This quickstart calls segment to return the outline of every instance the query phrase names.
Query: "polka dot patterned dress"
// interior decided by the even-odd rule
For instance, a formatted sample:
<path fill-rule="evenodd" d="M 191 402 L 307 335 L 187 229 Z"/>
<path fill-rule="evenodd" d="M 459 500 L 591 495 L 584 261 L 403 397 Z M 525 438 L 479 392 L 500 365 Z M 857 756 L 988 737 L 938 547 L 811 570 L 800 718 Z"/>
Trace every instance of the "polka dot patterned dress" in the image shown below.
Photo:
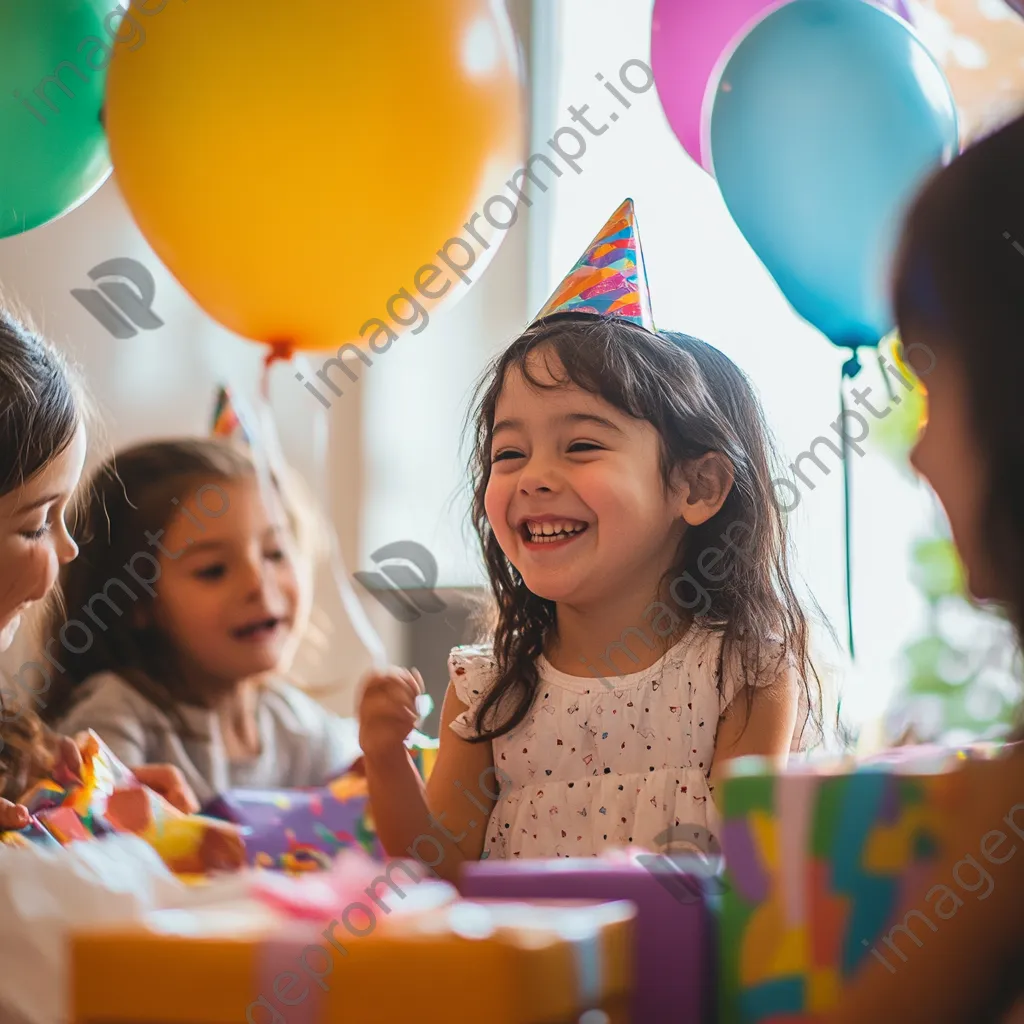
<path fill-rule="evenodd" d="M 553 668 L 543 656 L 538 661 L 540 684 L 530 713 L 515 729 L 492 742 L 495 766 L 509 777 L 489 822 L 482 857 L 512 858 L 594 856 L 609 848 L 634 846 L 652 850 L 676 849 L 685 825 L 692 824 L 703 839 L 718 832 L 718 819 L 709 782 L 719 718 L 737 693 L 736 681 L 726 677 L 721 694 L 716 679 L 722 635 L 695 626 L 658 662 L 642 672 L 601 678 L 569 675 Z M 495 663 L 489 646 L 467 646 L 454 649 L 449 658 L 450 678 L 458 698 L 470 708 L 451 722 L 451 729 L 462 738 L 474 737 L 476 709 L 495 677 Z"/>

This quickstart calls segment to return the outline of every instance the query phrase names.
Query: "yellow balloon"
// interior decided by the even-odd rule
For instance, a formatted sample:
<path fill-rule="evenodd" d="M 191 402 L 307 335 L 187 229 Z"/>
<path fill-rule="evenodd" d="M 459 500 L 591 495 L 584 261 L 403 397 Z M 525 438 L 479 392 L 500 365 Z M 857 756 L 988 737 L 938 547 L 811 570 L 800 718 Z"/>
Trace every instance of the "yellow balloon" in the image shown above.
<path fill-rule="evenodd" d="M 108 74 L 105 120 L 117 182 L 145 238 L 179 281 L 213 318 L 247 339 L 299 348 L 335 348 L 346 342 L 369 342 L 379 352 L 407 327 L 418 329 L 417 305 L 428 310 L 476 276 L 499 243 L 514 198 L 487 208 L 491 218 L 479 216 L 490 196 L 510 194 L 506 185 L 522 153 L 523 125 L 518 50 L 503 7 L 486 0 L 132 0 L 132 15 L 145 31 L 141 44 L 117 47 Z"/>

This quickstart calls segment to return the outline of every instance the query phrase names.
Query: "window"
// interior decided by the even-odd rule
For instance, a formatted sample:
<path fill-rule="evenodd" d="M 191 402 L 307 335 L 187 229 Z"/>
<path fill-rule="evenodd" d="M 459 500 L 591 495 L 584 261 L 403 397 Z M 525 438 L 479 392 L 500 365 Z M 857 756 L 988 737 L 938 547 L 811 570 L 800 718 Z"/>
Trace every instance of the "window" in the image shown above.
<path fill-rule="evenodd" d="M 842 463 L 821 437 L 838 445 L 840 367 L 847 357 L 794 313 L 730 218 L 712 178 L 690 160 L 667 124 L 655 88 L 629 93 L 619 80 L 625 73 L 636 88 L 643 87 L 650 51 L 651 0 L 534 0 L 528 33 L 532 84 L 530 153 L 551 154 L 559 128 L 577 127 L 585 149 L 563 132 L 558 176 L 539 162 L 536 174 L 543 184 L 526 187 L 531 204 L 508 233 L 493 263 L 459 305 L 436 314 L 428 331 L 403 337 L 367 378 L 363 389 L 367 492 L 359 567 L 367 568 L 372 551 L 396 539 L 415 539 L 436 555 L 442 587 L 483 584 L 476 543 L 467 521 L 466 450 L 458 448 L 470 389 L 488 361 L 528 322 L 618 204 L 628 195 L 635 199 L 657 325 L 700 336 L 733 358 L 756 385 L 786 467 L 815 452 L 799 463 L 806 477 L 799 505 L 789 519 L 797 573 L 845 645 L 846 616 Z M 857 670 L 847 678 L 843 708 L 852 725 L 876 714 L 906 677 L 903 649 L 931 625 L 931 613 L 911 577 L 912 542 L 944 528 L 930 491 L 884 452 L 881 421 L 872 421 L 869 434 L 851 460 L 854 606 Z M 1024 25 L 997 0 L 912 0 L 920 32 L 944 65 L 964 108 L 968 134 L 986 120 L 982 77 L 1003 99 L 1024 97 L 1024 65 L 1019 61 Z M 877 409 L 887 408 L 888 396 L 879 367 L 865 354 L 857 388 L 870 388 Z M 570 106 L 583 113 L 597 134 L 573 121 Z M 1011 60 L 1007 34 L 1018 35 Z M 628 108 L 607 86 L 614 85 L 630 104 Z"/>

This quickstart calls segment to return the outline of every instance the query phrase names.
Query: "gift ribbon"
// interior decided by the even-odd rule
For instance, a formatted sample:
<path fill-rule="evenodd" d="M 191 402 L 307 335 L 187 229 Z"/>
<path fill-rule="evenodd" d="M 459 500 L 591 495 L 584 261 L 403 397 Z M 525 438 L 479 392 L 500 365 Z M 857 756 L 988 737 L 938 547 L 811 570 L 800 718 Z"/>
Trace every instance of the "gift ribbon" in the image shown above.
<path fill-rule="evenodd" d="M 806 885 L 811 857 L 811 833 L 815 799 L 822 780 L 820 776 L 808 774 L 782 774 L 775 779 L 778 837 L 778 850 L 786 925 L 790 928 L 806 926 L 809 920 Z"/>
<path fill-rule="evenodd" d="M 294 930 L 286 937 L 271 939 L 261 944 L 255 978 L 257 998 L 262 997 L 271 1003 L 288 1024 L 318 1024 L 324 1018 L 321 1012 L 325 1007 L 324 990 L 303 971 L 300 956 L 307 947 L 316 945 L 317 932 L 303 928 Z M 280 977 L 288 974 L 298 975 L 300 982 L 309 979 L 308 992 L 299 1003 L 286 1003 L 277 994 L 275 986 Z M 298 988 L 294 984 L 289 987 L 294 991 Z M 324 952 L 323 946 L 319 946 L 320 952 Z"/>
<path fill-rule="evenodd" d="M 574 939 L 572 943 L 577 965 L 577 978 L 579 991 L 580 1009 L 588 1009 L 596 1007 L 602 997 L 602 979 L 605 973 L 604 968 L 601 935 L 597 933 L 591 935 Z"/>
<path fill-rule="evenodd" d="M 478 904 L 468 901 L 452 908 L 452 921 L 468 913 L 476 914 L 486 905 L 486 914 L 474 922 L 481 930 L 476 937 L 483 937 L 503 928 L 539 929 L 552 933 L 571 946 L 576 963 L 576 976 L 579 1004 L 584 1008 L 593 1008 L 601 1001 L 605 972 L 602 931 L 589 916 L 584 920 L 575 919 L 573 910 L 567 910 L 566 916 L 551 923 L 546 913 L 539 916 L 537 906 L 520 903 Z M 466 933 L 457 925 L 453 928 L 458 933 Z"/>

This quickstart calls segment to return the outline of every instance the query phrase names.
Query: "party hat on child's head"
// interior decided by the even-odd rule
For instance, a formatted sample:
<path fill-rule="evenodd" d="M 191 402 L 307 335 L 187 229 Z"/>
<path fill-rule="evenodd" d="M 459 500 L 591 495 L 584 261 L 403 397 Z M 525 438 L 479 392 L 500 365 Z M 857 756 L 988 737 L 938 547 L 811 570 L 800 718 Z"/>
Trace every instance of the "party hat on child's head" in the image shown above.
<path fill-rule="evenodd" d="M 584 254 L 544 305 L 534 322 L 555 314 L 590 314 L 624 319 L 650 331 L 655 332 L 645 267 L 633 202 L 627 198 L 614 213 L 588 247 Z"/>
<path fill-rule="evenodd" d="M 221 386 L 218 390 L 211 426 L 211 435 L 215 437 L 238 441 L 246 445 L 251 446 L 254 433 L 247 428 L 244 418 L 235 405 L 230 390 L 226 387 Z"/>

